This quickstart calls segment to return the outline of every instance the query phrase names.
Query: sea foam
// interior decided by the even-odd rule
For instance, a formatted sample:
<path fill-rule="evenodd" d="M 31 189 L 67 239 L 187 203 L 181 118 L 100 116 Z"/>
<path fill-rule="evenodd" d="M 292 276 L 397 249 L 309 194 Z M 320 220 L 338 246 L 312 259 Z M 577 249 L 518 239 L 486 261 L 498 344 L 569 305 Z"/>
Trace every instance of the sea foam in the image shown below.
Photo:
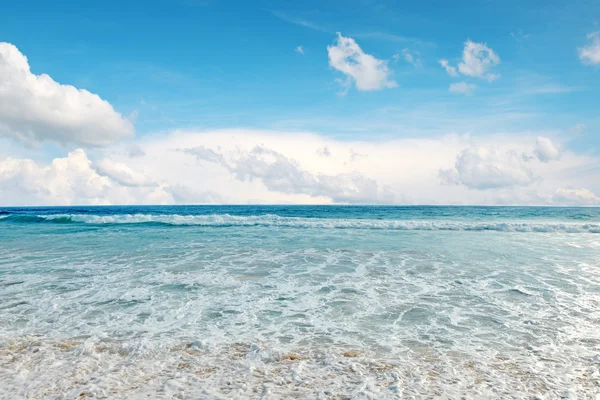
<path fill-rule="evenodd" d="M 600 223 L 587 223 L 540 221 L 521 222 L 517 221 L 475 221 L 432 220 L 428 221 L 418 220 L 345 219 L 335 218 L 314 218 L 286 217 L 270 214 L 251 216 L 238 216 L 226 214 L 196 215 L 184 215 L 122 214 L 104 215 L 82 214 L 57 214 L 55 215 L 11 215 L 4 217 L 0 217 L 0 222 L 11 223 L 52 223 L 57 224 L 80 223 L 99 225 L 122 224 L 157 224 L 177 226 L 226 227 L 243 226 L 324 229 L 402 230 L 431 231 L 493 231 L 516 232 L 556 232 L 579 233 L 600 233 Z"/>

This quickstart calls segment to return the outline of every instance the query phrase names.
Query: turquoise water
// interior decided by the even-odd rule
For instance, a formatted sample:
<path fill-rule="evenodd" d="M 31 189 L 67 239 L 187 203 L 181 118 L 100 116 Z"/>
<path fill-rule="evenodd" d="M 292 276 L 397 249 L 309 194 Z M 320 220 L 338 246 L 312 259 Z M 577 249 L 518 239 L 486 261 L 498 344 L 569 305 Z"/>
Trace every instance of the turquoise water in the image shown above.
<path fill-rule="evenodd" d="M 0 208 L 0 398 L 268 398 L 534 398 L 597 398 L 600 394 L 600 208 L 475 207 L 235 206 L 137 207 Z"/>

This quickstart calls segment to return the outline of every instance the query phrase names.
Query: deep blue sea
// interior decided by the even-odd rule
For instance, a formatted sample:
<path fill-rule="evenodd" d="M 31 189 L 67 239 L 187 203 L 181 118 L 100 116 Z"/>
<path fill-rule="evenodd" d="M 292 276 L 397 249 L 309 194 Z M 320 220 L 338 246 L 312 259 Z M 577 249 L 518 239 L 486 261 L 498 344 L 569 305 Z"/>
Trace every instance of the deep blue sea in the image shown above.
<path fill-rule="evenodd" d="M 480 207 L 281 206 L 90 206 L 86 207 L 0 208 L 0 399 L 66 399 L 85 398 L 244 399 L 511 398 L 600 398 L 600 208 Z"/>

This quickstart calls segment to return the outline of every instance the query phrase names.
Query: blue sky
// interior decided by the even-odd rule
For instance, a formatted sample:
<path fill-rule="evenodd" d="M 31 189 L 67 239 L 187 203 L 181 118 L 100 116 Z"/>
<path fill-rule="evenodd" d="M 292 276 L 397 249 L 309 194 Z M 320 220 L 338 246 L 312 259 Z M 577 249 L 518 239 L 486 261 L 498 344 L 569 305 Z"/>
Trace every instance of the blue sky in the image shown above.
<path fill-rule="evenodd" d="M 517 111 L 526 115 L 489 130 L 567 129 L 586 119 L 590 130 L 598 127 L 597 109 L 600 101 L 598 71 L 579 62 L 576 49 L 584 45 L 586 34 L 599 29 L 600 2 L 456 2 L 425 2 L 400 4 L 393 1 L 334 1 L 281 2 L 269 1 L 158 1 L 138 2 L 106 1 L 82 6 L 80 2 L 11 2 L 3 6 L 0 38 L 17 46 L 29 58 L 33 73 L 47 73 L 59 82 L 85 88 L 110 101 L 121 113 L 140 112 L 136 125 L 138 134 L 175 127 L 221 127 L 240 126 L 317 129 L 325 133 L 351 135 L 344 123 L 358 115 L 396 122 L 385 110 L 398 108 L 401 114 L 426 110 L 456 117 L 480 117 L 489 114 Z M 327 46 L 334 42 L 336 31 L 355 39 L 365 51 L 381 59 L 390 59 L 405 48 L 419 53 L 423 65 L 419 69 L 402 60 L 389 64 L 399 88 L 368 93 L 349 92 L 346 96 L 338 96 L 339 88 L 327 60 Z M 447 91 L 451 80 L 436 61 L 441 58 L 457 60 L 466 39 L 486 43 L 502 58 L 496 70 L 503 77 L 496 82 L 484 85 L 472 96 L 457 96 Z M 441 133 L 450 127 L 441 122 L 431 125 Z M 545 88 L 555 93 L 527 94 Z M 296 46 L 303 46 L 304 56 L 294 52 Z M 465 121 L 452 121 L 451 126 L 460 128 Z M 331 120 L 333 127 L 320 120 Z M 391 134 L 412 134 L 396 131 Z"/>
<path fill-rule="evenodd" d="M 48 74 L 54 81 L 90 91 L 110 103 L 116 111 L 133 122 L 136 140 L 180 130 L 195 131 L 242 129 L 275 132 L 311 132 L 324 138 L 346 141 L 383 142 L 404 139 L 439 139 L 451 134 L 476 136 L 485 142 L 487 137 L 547 136 L 560 143 L 561 150 L 588 155 L 600 154 L 600 65 L 583 61 L 579 49 L 596 44 L 593 34 L 600 30 L 600 1 L 536 1 L 472 2 L 322 1 L 246 1 L 182 0 L 160 1 L 47 2 L 43 1 L 7 2 L 0 13 L 0 42 L 10 43 L 26 56 L 33 75 Z M 338 44 L 337 32 L 357 44 L 362 52 L 385 64 L 389 86 L 365 91 L 332 65 L 327 48 Z M 450 76 L 438 61 L 443 59 L 458 69 L 467 40 L 492 50 L 499 60 L 481 75 Z M 24 149 L 22 155 L 47 162 L 78 146 L 51 139 L 39 141 L 42 149 L 34 153 Z"/>

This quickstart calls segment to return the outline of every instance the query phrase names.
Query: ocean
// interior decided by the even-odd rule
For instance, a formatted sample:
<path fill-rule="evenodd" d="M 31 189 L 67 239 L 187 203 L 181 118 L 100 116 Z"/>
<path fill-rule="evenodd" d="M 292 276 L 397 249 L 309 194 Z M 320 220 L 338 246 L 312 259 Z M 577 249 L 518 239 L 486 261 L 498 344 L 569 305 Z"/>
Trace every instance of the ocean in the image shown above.
<path fill-rule="evenodd" d="M 600 208 L 311 206 L 250 206 L 161 206 L 0 208 L 0 399 L 73 399 L 94 398 L 129 399 L 280 399 L 561 398 L 600 399 Z"/>

